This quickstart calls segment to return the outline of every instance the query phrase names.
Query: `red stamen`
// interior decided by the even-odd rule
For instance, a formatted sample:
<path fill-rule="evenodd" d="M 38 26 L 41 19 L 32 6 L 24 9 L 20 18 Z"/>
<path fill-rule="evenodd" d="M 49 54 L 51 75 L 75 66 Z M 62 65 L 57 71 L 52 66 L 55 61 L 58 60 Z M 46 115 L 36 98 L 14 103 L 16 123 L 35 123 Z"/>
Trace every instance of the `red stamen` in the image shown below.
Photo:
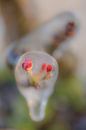
<path fill-rule="evenodd" d="M 46 70 L 47 64 L 45 62 L 43 65 L 42 63 L 42 67 L 41 70 L 44 71 Z"/>
<path fill-rule="evenodd" d="M 52 65 L 48 64 L 47 67 L 47 72 L 51 72 L 53 68 Z"/>
<path fill-rule="evenodd" d="M 26 71 L 28 71 L 32 69 L 32 60 L 25 60 L 22 64 L 22 68 Z"/>

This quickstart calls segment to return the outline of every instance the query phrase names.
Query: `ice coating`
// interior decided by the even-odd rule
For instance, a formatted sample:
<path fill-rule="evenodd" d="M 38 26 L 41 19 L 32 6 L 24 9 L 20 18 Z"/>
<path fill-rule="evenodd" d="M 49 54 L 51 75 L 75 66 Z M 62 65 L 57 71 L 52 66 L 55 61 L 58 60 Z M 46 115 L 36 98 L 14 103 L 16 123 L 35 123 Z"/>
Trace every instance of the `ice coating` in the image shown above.
<path fill-rule="evenodd" d="M 16 66 L 15 71 L 15 75 L 17 83 L 18 88 L 21 93 L 25 98 L 27 102 L 29 109 L 29 113 L 31 117 L 34 121 L 40 121 L 44 119 L 45 113 L 46 104 L 47 104 L 49 96 L 53 93 L 55 82 L 57 80 L 58 72 L 58 66 L 56 60 L 51 56 L 44 52 L 32 51 L 34 52 L 28 52 L 26 53 L 22 56 L 20 58 Z M 25 59 L 31 59 L 33 64 L 33 66 L 32 70 L 33 74 L 37 74 L 39 71 L 43 63 L 50 64 L 52 65 L 54 69 L 53 70 L 51 74 L 51 77 L 49 79 L 45 79 L 41 81 L 40 82 L 40 87 L 38 89 L 33 86 L 31 86 L 30 82 L 29 78 L 30 80 L 29 76 L 26 71 L 22 68 L 22 64 Z"/>

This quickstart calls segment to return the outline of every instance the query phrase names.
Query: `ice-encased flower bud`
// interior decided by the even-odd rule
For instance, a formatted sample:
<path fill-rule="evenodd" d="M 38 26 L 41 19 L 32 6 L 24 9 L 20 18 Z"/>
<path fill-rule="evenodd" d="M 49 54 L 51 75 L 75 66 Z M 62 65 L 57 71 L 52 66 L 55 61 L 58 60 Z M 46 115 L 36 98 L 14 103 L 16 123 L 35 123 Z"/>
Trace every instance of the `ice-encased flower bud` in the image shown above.
<path fill-rule="evenodd" d="M 21 56 L 16 66 L 15 71 L 15 75 L 17 83 L 18 88 L 20 92 L 25 98 L 29 108 L 29 113 L 31 117 L 34 121 L 40 121 L 44 119 L 45 113 L 46 104 L 47 104 L 49 96 L 53 93 L 54 88 L 56 80 L 57 80 L 58 72 L 58 65 L 55 59 L 51 56 L 44 52 L 32 51 L 33 52 L 28 52 Z M 33 66 L 30 70 L 26 69 L 26 71 L 23 66 L 22 68 L 22 63 L 23 65 L 26 59 L 26 62 L 29 58 L 30 59 Z M 44 71 L 43 69 L 44 69 L 43 67 L 46 67 Z M 28 63 L 27 66 L 25 66 L 27 69 Z M 45 63 L 45 66 L 44 65 Z"/>

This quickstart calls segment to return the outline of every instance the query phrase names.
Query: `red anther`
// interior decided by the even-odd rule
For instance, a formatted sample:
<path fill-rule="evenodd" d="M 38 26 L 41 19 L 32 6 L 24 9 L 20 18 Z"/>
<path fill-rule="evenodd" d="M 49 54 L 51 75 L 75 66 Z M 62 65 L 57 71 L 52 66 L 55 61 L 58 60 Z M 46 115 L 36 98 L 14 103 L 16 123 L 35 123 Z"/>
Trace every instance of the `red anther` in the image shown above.
<path fill-rule="evenodd" d="M 43 64 L 42 65 L 42 69 L 41 67 L 42 71 L 46 70 L 47 64 L 45 63 Z"/>
<path fill-rule="evenodd" d="M 53 69 L 52 65 L 48 64 L 47 67 L 47 72 L 53 71 L 51 70 Z"/>
<path fill-rule="evenodd" d="M 32 60 L 28 59 L 30 60 L 25 60 L 22 64 L 22 68 L 26 71 L 28 71 L 32 69 Z"/>

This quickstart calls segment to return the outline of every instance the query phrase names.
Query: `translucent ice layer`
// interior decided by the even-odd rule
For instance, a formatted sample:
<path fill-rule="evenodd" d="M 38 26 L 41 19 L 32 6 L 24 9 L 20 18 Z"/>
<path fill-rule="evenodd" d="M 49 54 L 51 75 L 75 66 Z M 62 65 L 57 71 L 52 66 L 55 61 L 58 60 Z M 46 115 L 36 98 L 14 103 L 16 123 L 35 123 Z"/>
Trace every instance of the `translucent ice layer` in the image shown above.
<path fill-rule="evenodd" d="M 44 119 L 45 113 L 46 104 L 47 104 L 49 96 L 53 93 L 55 82 L 57 80 L 58 72 L 58 66 L 56 60 L 51 56 L 46 53 L 42 52 L 38 52 L 34 51 L 35 52 L 31 51 L 33 52 L 26 53 L 22 56 L 20 58 L 16 66 L 15 70 L 15 74 L 18 87 L 18 88 L 21 93 L 25 98 L 27 102 L 29 109 L 29 113 L 31 117 L 34 121 L 40 121 Z"/>

